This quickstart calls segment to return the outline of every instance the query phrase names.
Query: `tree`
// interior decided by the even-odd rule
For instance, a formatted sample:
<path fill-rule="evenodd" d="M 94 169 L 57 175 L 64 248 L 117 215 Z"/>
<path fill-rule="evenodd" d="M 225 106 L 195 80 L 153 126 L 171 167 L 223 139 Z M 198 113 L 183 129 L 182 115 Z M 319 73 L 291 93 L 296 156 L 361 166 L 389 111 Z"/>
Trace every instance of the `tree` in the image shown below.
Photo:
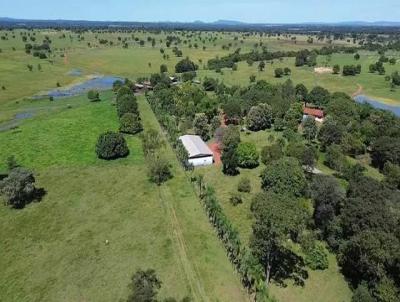
<path fill-rule="evenodd" d="M 132 292 L 128 297 L 127 302 L 156 302 L 157 300 L 156 298 L 158 290 L 161 288 L 161 282 L 156 275 L 155 271 L 151 269 L 144 271 L 140 269 L 132 276 L 129 287 Z"/>
<path fill-rule="evenodd" d="M 129 150 L 125 139 L 122 134 L 109 131 L 104 133 L 99 136 L 96 146 L 96 153 L 98 158 L 107 160 L 120 158 L 125 157 L 129 154 Z"/>
<path fill-rule="evenodd" d="M 261 151 L 261 160 L 265 165 L 269 165 L 268 164 L 283 157 L 284 154 L 283 153 L 282 147 L 280 144 L 276 143 L 269 146 L 264 146 Z"/>
<path fill-rule="evenodd" d="M 153 154 L 158 150 L 165 146 L 165 142 L 162 137 L 162 136 L 157 130 L 153 129 L 148 129 L 148 130 L 144 132 L 141 138 L 142 138 L 142 145 L 143 151 L 146 156 Z"/>
<path fill-rule="evenodd" d="M 167 65 L 163 64 L 161 65 L 160 66 L 160 73 L 164 73 L 168 72 L 168 69 Z"/>
<path fill-rule="evenodd" d="M 373 166 L 377 167 L 381 170 L 383 169 L 386 162 L 390 162 L 394 164 L 400 164 L 400 138 L 396 138 L 385 136 L 381 136 L 374 141 L 372 145 L 371 157 Z"/>
<path fill-rule="evenodd" d="M 116 103 L 117 109 L 117 113 L 120 118 L 125 114 L 128 113 L 132 113 L 138 115 L 138 106 L 137 101 L 135 96 L 131 94 L 126 94 L 119 97 L 117 97 L 117 105 Z"/>
<path fill-rule="evenodd" d="M 208 125 L 208 121 L 207 116 L 203 113 L 198 113 L 200 114 L 196 114 L 193 125 L 194 125 L 195 134 L 201 136 L 201 138 L 205 141 L 207 141 L 210 137 L 210 126 Z"/>
<path fill-rule="evenodd" d="M 304 120 L 303 125 L 303 133 L 306 139 L 310 142 L 314 140 L 317 134 L 318 129 L 314 118 L 309 116 Z"/>
<path fill-rule="evenodd" d="M 364 281 L 354 290 L 351 302 L 376 302 L 376 301 L 371 295 L 368 290 L 368 288 Z"/>
<path fill-rule="evenodd" d="M 120 122 L 120 124 L 119 131 L 123 133 L 132 134 L 136 134 L 142 131 L 143 129 L 140 118 L 137 114 L 131 113 L 126 113 L 121 117 Z"/>
<path fill-rule="evenodd" d="M 285 75 L 290 75 L 291 73 L 291 69 L 287 67 L 285 67 L 284 70 L 283 69 Z"/>
<path fill-rule="evenodd" d="M 327 147 L 325 158 L 325 164 L 332 169 L 337 171 L 339 172 L 343 172 L 345 167 L 346 167 L 346 159 L 344 155 L 340 146 L 334 144 Z"/>
<path fill-rule="evenodd" d="M 160 186 L 163 183 L 171 178 L 172 178 L 171 165 L 168 160 L 159 154 L 151 154 L 150 156 L 149 154 L 148 167 L 148 173 L 150 181 L 151 181 Z"/>
<path fill-rule="evenodd" d="M 240 121 L 242 113 L 242 109 L 240 104 L 239 101 L 235 100 L 232 100 L 223 105 L 223 109 L 225 117 L 227 123 L 232 124 L 238 124 Z"/>
<path fill-rule="evenodd" d="M 222 153 L 221 158 L 221 159 L 223 166 L 223 173 L 229 175 L 233 176 L 238 174 L 239 172 L 237 168 L 239 163 L 239 161 L 235 146 L 229 146 L 225 148 L 224 149 Z"/>
<path fill-rule="evenodd" d="M 329 91 L 319 86 L 316 86 L 310 91 L 308 99 L 310 100 L 308 101 L 318 106 L 322 106 L 327 105 L 330 101 L 330 96 L 331 98 Z"/>
<path fill-rule="evenodd" d="M 272 115 L 272 107 L 266 104 L 259 104 L 259 105 L 251 107 L 247 115 L 247 119 L 246 120 L 248 128 L 253 131 L 257 131 L 264 130 L 270 127 L 271 129 L 273 116 Z"/>
<path fill-rule="evenodd" d="M 304 84 L 297 84 L 295 88 L 296 99 L 300 101 L 306 101 L 308 98 L 308 90 Z"/>
<path fill-rule="evenodd" d="M 324 150 L 329 146 L 333 144 L 335 144 L 340 145 L 344 134 L 344 130 L 342 126 L 338 124 L 335 120 L 331 119 L 327 119 L 323 125 L 320 129 L 318 133 L 318 138 L 321 143 L 321 147 L 323 151 Z"/>
<path fill-rule="evenodd" d="M 308 215 L 304 207 L 299 206 L 298 201 L 286 195 L 266 193 L 259 193 L 255 197 L 251 205 L 251 210 L 255 217 L 255 221 L 252 226 L 253 232 L 250 241 L 250 246 L 254 255 L 258 258 L 265 270 L 267 284 L 273 279 L 278 282 L 283 283 L 286 278 L 293 278 L 298 284 L 302 284 L 308 273 L 304 269 L 304 263 L 303 259 L 292 252 L 287 246 L 288 239 L 294 239 L 305 229 L 305 223 Z"/>
<path fill-rule="evenodd" d="M 315 164 L 318 159 L 318 152 L 316 148 L 312 146 L 306 146 L 303 150 L 300 160 L 302 165 L 306 168 L 307 172 L 311 173 L 314 170 Z"/>
<path fill-rule="evenodd" d="M 303 107 L 301 103 L 296 102 L 291 104 L 288 111 L 286 113 L 284 119 L 285 126 L 289 129 L 296 131 L 303 117 Z"/>
<path fill-rule="evenodd" d="M 383 169 L 383 173 L 385 176 L 384 183 L 388 185 L 391 188 L 400 190 L 400 166 L 398 165 L 393 164 L 389 162 L 386 162 Z"/>
<path fill-rule="evenodd" d="M 392 83 L 395 85 L 400 86 L 400 73 L 397 71 L 393 73 L 391 77 L 392 79 Z"/>
<path fill-rule="evenodd" d="M 277 78 L 281 78 L 284 74 L 284 72 L 282 68 L 276 68 L 274 72 L 275 73 L 275 77 Z"/>
<path fill-rule="evenodd" d="M 175 67 L 175 72 L 178 73 L 182 73 L 186 72 L 195 71 L 198 69 L 197 65 L 190 60 L 189 58 L 185 58 L 177 63 Z"/>
<path fill-rule="evenodd" d="M 256 76 L 254 75 L 250 75 L 249 79 L 250 81 L 250 83 L 254 83 L 256 80 Z"/>
<path fill-rule="evenodd" d="M 336 178 L 332 176 L 320 175 L 315 175 L 311 183 L 309 190 L 309 196 L 313 199 L 315 211 L 314 212 L 314 218 L 315 224 L 322 232 L 325 240 L 331 235 L 330 232 L 331 226 L 335 218 L 339 213 L 340 205 L 345 197 L 345 193 L 338 182 Z"/>
<path fill-rule="evenodd" d="M 221 149 L 227 149 L 231 147 L 235 148 L 236 149 L 240 142 L 240 132 L 238 127 L 233 125 L 230 125 L 224 129 L 222 137 L 222 140 L 219 142 L 221 146 Z"/>
<path fill-rule="evenodd" d="M 356 60 L 359 60 L 360 58 L 360 56 L 357 52 L 354 56 L 355 61 Z"/>
<path fill-rule="evenodd" d="M 258 66 L 258 69 L 260 72 L 264 71 L 266 65 L 264 61 L 261 61 Z"/>
<path fill-rule="evenodd" d="M 5 204 L 17 209 L 20 209 L 33 200 L 34 200 L 36 195 L 35 180 L 33 173 L 21 167 L 14 167 L 9 173 L 7 177 L 0 181 L 0 192 L 5 198 Z"/>
<path fill-rule="evenodd" d="M 306 185 L 306 180 L 304 175 L 303 170 L 298 161 L 294 158 L 284 157 L 268 164 L 265 170 L 261 174 L 261 179 L 262 187 L 265 191 L 269 190 L 278 194 L 291 194 L 295 196 L 299 196 L 303 195 Z"/>
<path fill-rule="evenodd" d="M 333 66 L 333 74 L 339 74 L 340 72 L 340 65 L 337 64 Z"/>
<path fill-rule="evenodd" d="M 236 151 L 238 159 L 238 163 L 239 167 L 244 168 L 253 168 L 257 167 L 259 163 L 258 164 L 259 155 L 257 151 L 256 145 L 252 143 L 244 143 L 244 142 L 239 144 Z"/>

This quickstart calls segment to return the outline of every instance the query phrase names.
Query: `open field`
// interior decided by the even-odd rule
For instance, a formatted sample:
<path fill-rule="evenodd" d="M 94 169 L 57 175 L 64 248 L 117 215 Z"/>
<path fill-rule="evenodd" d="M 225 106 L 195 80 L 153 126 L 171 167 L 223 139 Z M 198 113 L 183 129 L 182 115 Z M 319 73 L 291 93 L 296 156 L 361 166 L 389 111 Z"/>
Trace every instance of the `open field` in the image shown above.
<path fill-rule="evenodd" d="M 1 163 L 9 154 L 14 154 L 19 161 L 36 172 L 39 187 L 45 187 L 47 194 L 42 202 L 29 205 L 23 210 L 18 211 L 0 207 L 0 236 L 5 247 L 0 262 L 2 284 L 0 290 L 0 301 L 105 301 L 125 299 L 128 294 L 127 286 L 134 271 L 139 268 L 155 268 L 163 283 L 161 297 L 173 296 L 179 298 L 189 295 L 196 301 L 213 301 L 213 297 L 218 297 L 220 301 L 246 301 L 246 297 L 224 251 L 207 220 L 190 184 L 181 170 L 171 149 L 165 151 L 173 166 L 174 179 L 161 188 L 148 182 L 139 138 L 135 137 L 127 139 L 132 153 L 126 159 L 110 162 L 103 162 L 95 158 L 94 143 L 99 133 L 105 130 L 117 128 L 117 121 L 114 107 L 110 105 L 111 93 L 105 93 L 101 103 L 87 103 L 84 96 L 52 102 L 38 100 L 37 107 L 45 107 L 47 102 L 55 111 L 25 121 L 18 129 L 0 133 L 0 140 L 9 142 L 8 146 L 1 144 Z M 158 126 L 153 114 L 142 98 L 139 104 L 146 128 Z M 69 109 L 64 108 L 67 103 L 73 106 Z"/>
<path fill-rule="evenodd" d="M 8 32 L 8 40 L 0 40 L 0 86 L 5 86 L 6 90 L 0 90 L 0 104 L 23 97 L 27 97 L 44 90 L 55 88 L 57 83 L 63 86 L 84 80 L 85 76 L 96 74 L 115 75 L 132 78 L 142 77 L 158 71 L 161 64 L 166 64 L 170 72 L 174 72 L 174 66 L 181 58 L 175 56 L 172 51 L 173 44 L 168 49 L 165 45 L 165 40 L 168 35 L 177 35 L 183 41 L 192 41 L 192 47 L 183 42 L 178 46 L 183 53 L 183 57 L 189 56 L 200 68 L 199 76 L 208 75 L 218 77 L 218 74 L 204 70 L 204 65 L 208 60 L 217 56 L 225 56 L 240 47 L 243 53 L 255 49 L 261 50 L 259 45 L 257 49 L 254 45 L 262 43 L 269 51 L 288 50 L 293 50 L 318 48 L 330 45 L 323 41 L 310 44 L 306 42 L 307 37 L 303 35 L 296 36 L 296 43 L 289 37 L 248 36 L 238 33 L 202 33 L 200 37 L 193 35 L 189 38 L 189 34 L 180 32 L 155 34 L 146 32 L 134 33 L 135 37 L 146 42 L 142 47 L 138 42 L 130 41 L 127 49 L 122 48 L 122 43 L 117 37 L 132 39 L 132 35 L 125 33 L 103 33 L 99 34 L 91 32 L 84 34 L 84 40 L 79 40 L 78 35 L 67 31 L 35 31 L 36 41 L 42 41 L 46 36 L 51 39 L 53 52 L 49 60 L 41 60 L 25 53 L 24 46 L 20 36 L 20 30 L 15 30 L 15 38 Z M 357 79 L 352 79 L 346 87 L 341 86 L 349 80 L 343 81 L 337 76 L 333 77 L 329 75 L 321 80 L 315 78 L 311 68 L 302 68 L 296 69 L 292 59 L 288 59 L 281 63 L 277 63 L 272 67 L 267 64 L 266 72 L 257 73 L 257 64 L 249 68 L 245 62 L 240 63 L 238 72 L 225 71 L 224 80 L 227 84 L 247 84 L 250 75 L 255 73 L 259 79 L 264 79 L 276 81 L 273 77 L 273 69 L 282 65 L 289 66 L 293 72 L 292 79 L 296 82 L 304 81 L 309 87 L 318 84 L 328 84 L 327 88 L 335 90 L 344 90 L 351 93 L 357 89 Z M 382 90 L 371 95 L 392 99 L 400 99 L 399 92 L 392 93 L 386 92 L 385 85 L 381 84 L 378 88 Z M 96 37 L 113 41 L 113 46 L 100 45 Z M 83 75 L 77 76 L 68 75 L 71 71 L 76 69 L 81 70 Z M 332 43 L 342 45 L 354 45 L 345 41 L 338 40 Z M 147 37 L 154 37 L 156 42 L 154 47 L 147 41 Z M 165 60 L 160 52 L 160 48 L 164 48 L 169 58 Z M 338 58 L 339 63 L 351 59 L 352 55 L 347 54 L 345 58 Z M 27 68 L 27 63 L 34 67 L 31 73 Z M 368 83 L 372 78 L 368 78 L 359 84 Z M 335 84 L 331 84 L 332 78 L 338 78 Z M 41 71 L 38 70 L 37 64 L 41 64 Z M 193 47 L 194 43 L 198 43 L 198 48 Z M 5 34 L 5 31 L 0 31 L 0 36 Z M 383 77 L 378 77 L 384 82 Z M 223 50 L 222 46 L 228 47 Z M 332 63 L 336 62 L 333 57 Z M 363 85 L 367 89 L 368 85 Z"/>

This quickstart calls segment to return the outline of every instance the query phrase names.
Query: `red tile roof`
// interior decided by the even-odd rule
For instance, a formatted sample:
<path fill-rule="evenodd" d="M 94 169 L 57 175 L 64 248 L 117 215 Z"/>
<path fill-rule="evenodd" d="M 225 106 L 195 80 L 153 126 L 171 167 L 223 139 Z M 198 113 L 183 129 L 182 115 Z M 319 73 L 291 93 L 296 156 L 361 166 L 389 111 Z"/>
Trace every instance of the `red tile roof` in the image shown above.
<path fill-rule="evenodd" d="M 303 112 L 304 114 L 313 116 L 317 118 L 324 118 L 324 114 L 323 110 L 312 108 L 304 107 Z"/>

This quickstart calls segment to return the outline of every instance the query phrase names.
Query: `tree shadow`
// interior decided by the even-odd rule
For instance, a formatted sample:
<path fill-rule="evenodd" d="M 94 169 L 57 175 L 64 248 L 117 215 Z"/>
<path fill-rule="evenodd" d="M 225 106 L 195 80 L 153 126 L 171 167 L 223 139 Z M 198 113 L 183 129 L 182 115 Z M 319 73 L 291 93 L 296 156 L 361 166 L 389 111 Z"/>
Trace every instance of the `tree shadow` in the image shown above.
<path fill-rule="evenodd" d="M 280 286 L 285 287 L 287 286 L 286 281 L 291 278 L 296 286 L 305 286 L 305 281 L 310 276 L 305 268 L 305 264 L 304 259 L 288 249 L 280 250 L 279 261 L 280 262 L 275 265 L 275 269 L 272 273 L 272 279 Z"/>
<path fill-rule="evenodd" d="M 44 196 L 48 193 L 47 192 L 44 188 L 35 188 L 34 192 L 33 192 L 29 198 L 22 202 L 17 203 L 12 205 L 13 208 L 16 209 L 20 210 L 25 208 L 28 205 L 32 203 L 38 203 L 42 201 Z"/>

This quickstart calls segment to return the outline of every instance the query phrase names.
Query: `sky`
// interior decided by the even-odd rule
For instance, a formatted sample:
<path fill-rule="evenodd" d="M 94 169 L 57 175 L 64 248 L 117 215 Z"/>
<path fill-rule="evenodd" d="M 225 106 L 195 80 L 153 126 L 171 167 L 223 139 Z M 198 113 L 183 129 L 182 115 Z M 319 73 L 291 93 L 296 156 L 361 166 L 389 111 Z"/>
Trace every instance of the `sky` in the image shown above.
<path fill-rule="evenodd" d="M 0 17 L 5 17 L 29 19 L 58 19 L 81 20 L 118 21 L 174 21 L 189 22 L 199 20 L 207 22 L 219 20 L 234 20 L 252 23 L 281 23 L 314 22 L 367 21 L 400 21 L 400 0 L 267 0 L 197 0 L 193 1 L 185 0 L 149 0 L 143 1 L 129 0 L 13 0 L 0 0 Z"/>

